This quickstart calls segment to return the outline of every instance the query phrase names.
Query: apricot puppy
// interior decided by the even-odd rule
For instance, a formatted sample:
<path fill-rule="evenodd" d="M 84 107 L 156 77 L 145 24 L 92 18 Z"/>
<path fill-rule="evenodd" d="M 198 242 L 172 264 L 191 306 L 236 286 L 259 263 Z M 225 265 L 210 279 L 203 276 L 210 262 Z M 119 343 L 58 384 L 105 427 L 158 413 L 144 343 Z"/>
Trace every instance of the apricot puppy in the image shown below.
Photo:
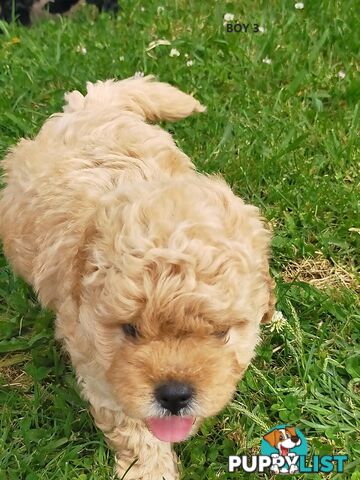
<path fill-rule="evenodd" d="M 34 287 L 42 304 L 56 312 L 56 336 L 64 345 L 75 368 L 82 393 L 89 402 L 96 423 L 115 450 L 119 477 L 136 460 L 125 480 L 173 480 L 179 478 L 176 459 L 170 443 L 184 440 L 195 431 L 202 419 L 216 414 L 231 400 L 237 384 L 252 358 L 259 336 L 259 324 L 271 315 L 274 302 L 268 268 L 269 234 L 256 207 L 247 205 L 235 195 L 220 176 L 199 174 L 186 154 L 179 150 L 168 133 L 150 123 L 159 120 L 174 121 L 205 110 L 197 100 L 167 84 L 144 78 L 88 83 L 85 97 L 77 91 L 66 94 L 64 111 L 48 119 L 34 140 L 23 139 L 10 152 L 3 163 L 6 186 L 0 200 L 0 230 L 5 252 L 15 271 Z"/>

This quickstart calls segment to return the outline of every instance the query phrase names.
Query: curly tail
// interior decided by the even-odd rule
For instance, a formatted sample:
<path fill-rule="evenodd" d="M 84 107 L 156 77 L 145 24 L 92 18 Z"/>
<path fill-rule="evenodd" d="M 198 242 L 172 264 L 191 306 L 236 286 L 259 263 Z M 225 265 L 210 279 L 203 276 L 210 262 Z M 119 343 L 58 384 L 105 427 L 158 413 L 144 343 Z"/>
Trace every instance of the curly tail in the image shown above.
<path fill-rule="evenodd" d="M 84 97 L 79 91 L 74 91 L 66 94 L 65 99 L 67 103 L 64 108 L 64 112 L 73 112 L 81 110 L 95 108 L 97 109 L 102 106 L 111 106 L 140 115 L 144 120 L 155 121 L 163 120 L 174 121 L 188 116 L 196 112 L 203 112 L 207 109 L 190 95 L 186 94 L 174 87 L 166 83 L 155 81 L 153 76 L 131 78 L 120 81 L 110 80 L 93 83 L 87 82 L 87 93 Z"/>

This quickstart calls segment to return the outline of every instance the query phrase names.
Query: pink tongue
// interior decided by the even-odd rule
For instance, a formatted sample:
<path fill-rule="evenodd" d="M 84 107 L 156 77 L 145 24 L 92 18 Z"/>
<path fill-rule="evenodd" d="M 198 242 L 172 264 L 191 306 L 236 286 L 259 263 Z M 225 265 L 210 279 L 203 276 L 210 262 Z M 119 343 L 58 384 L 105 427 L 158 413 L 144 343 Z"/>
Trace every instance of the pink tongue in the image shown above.
<path fill-rule="evenodd" d="M 152 432 L 155 437 L 162 441 L 171 442 L 179 442 L 187 438 L 194 422 L 194 417 L 189 417 L 170 416 L 158 418 L 158 417 L 149 418 L 146 422 L 150 431 Z"/>
<path fill-rule="evenodd" d="M 288 454 L 288 450 L 290 449 L 280 446 L 281 451 L 281 455 L 284 456 L 286 456 Z"/>

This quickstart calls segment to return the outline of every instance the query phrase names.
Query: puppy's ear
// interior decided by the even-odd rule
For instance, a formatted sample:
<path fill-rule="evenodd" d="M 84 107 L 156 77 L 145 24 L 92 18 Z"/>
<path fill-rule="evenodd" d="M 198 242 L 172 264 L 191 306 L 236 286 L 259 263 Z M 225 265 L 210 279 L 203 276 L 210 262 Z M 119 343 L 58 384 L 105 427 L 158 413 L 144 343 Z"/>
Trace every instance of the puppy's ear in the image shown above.
<path fill-rule="evenodd" d="M 263 435 L 263 439 L 267 441 L 270 445 L 274 447 L 277 443 L 277 439 L 278 435 L 277 430 L 273 430 L 267 434 L 264 437 Z"/>
<path fill-rule="evenodd" d="M 41 303 L 48 308 L 58 311 L 65 303 L 69 302 L 73 304 L 76 309 L 79 306 L 81 298 L 81 280 L 84 274 L 84 270 L 88 252 L 88 247 L 96 232 L 95 226 L 89 222 L 85 229 L 82 225 L 74 226 L 65 241 L 62 240 L 63 236 L 63 230 L 67 226 L 55 221 L 51 232 L 43 243 L 43 248 L 34 261 L 32 276 L 32 283 Z"/>
<path fill-rule="evenodd" d="M 74 261 L 74 276 L 72 292 L 72 296 L 78 306 L 80 306 L 81 300 L 81 281 L 84 275 L 90 272 L 86 272 L 86 267 L 88 256 L 88 248 L 90 243 L 98 232 L 94 224 L 90 223 L 85 229 L 81 238 L 81 242 L 78 250 L 75 256 Z"/>
<path fill-rule="evenodd" d="M 275 311 L 275 307 L 276 299 L 274 291 L 275 289 L 275 283 L 273 279 L 270 277 L 268 270 L 265 274 L 265 280 L 268 286 L 269 296 L 269 298 L 267 310 L 263 316 L 261 322 L 262 324 L 270 323 Z"/>
<path fill-rule="evenodd" d="M 290 433 L 291 436 L 297 436 L 296 430 L 295 427 L 286 427 L 285 430 L 289 433 Z"/>

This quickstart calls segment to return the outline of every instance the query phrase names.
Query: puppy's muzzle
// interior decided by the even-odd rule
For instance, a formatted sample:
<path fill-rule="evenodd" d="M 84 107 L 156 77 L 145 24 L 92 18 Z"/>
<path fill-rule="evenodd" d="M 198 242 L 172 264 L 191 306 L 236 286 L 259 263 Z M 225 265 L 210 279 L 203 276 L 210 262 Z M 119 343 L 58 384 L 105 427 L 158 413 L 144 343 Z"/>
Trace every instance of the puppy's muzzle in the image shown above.
<path fill-rule="evenodd" d="M 158 386 L 155 391 L 155 397 L 159 404 L 173 415 L 178 415 L 181 410 L 189 405 L 193 397 L 193 388 L 189 385 L 184 383 L 178 382 L 170 382 Z"/>

